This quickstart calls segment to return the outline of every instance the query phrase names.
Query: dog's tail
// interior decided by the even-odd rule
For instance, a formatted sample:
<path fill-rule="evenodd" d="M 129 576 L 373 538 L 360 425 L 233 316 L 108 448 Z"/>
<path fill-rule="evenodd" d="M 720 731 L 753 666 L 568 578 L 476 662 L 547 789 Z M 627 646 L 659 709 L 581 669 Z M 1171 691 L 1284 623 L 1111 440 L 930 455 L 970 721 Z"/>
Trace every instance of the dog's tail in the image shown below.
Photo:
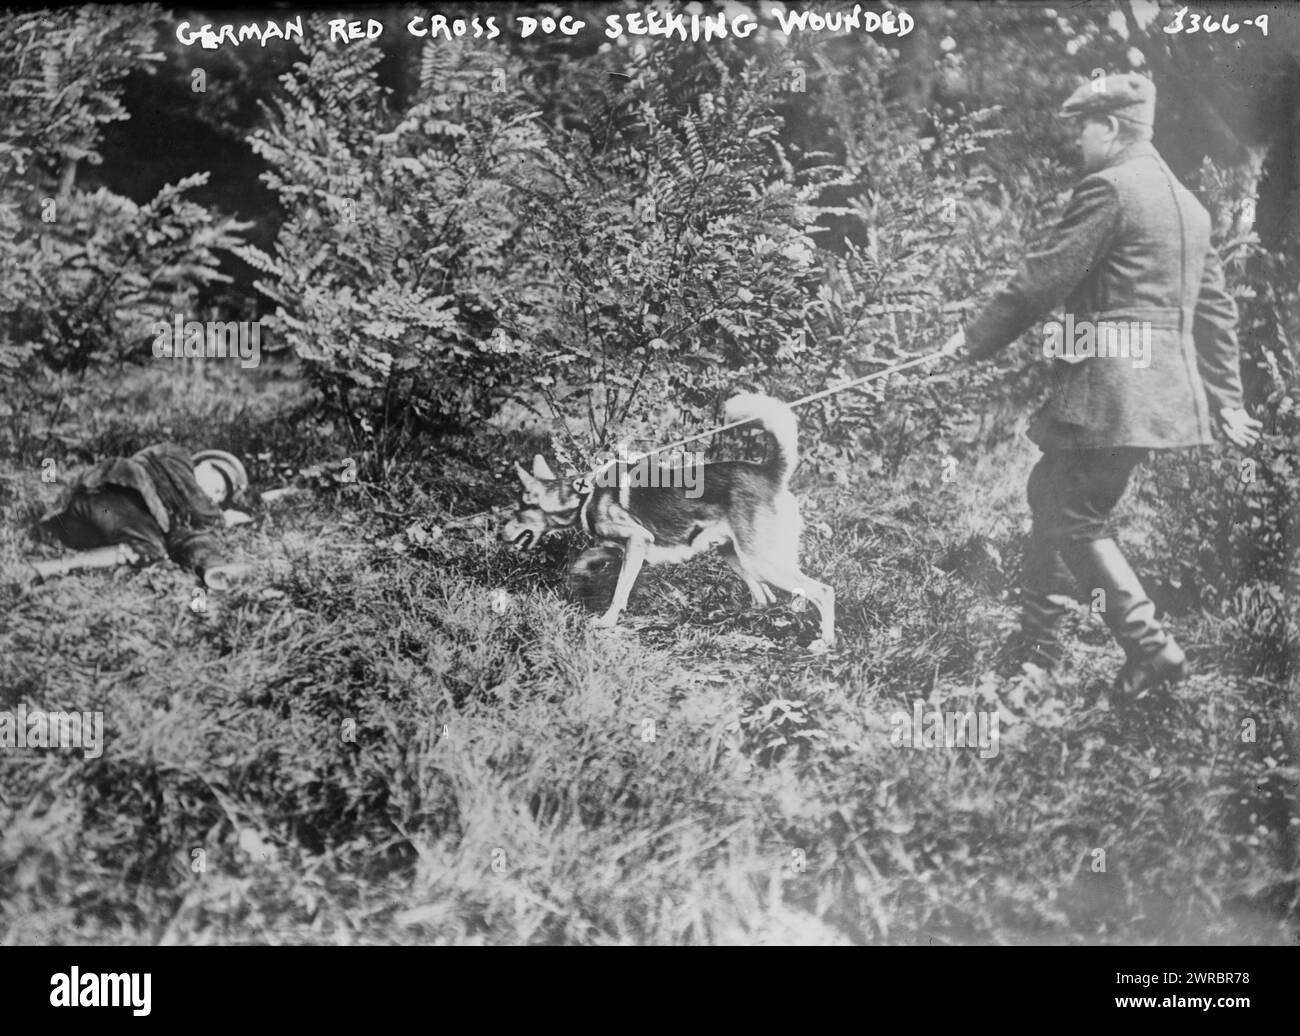
<path fill-rule="evenodd" d="M 798 460 L 798 444 L 797 421 L 791 408 L 783 402 L 766 395 L 755 393 L 745 393 L 733 397 L 726 402 L 725 415 L 728 422 L 749 419 L 757 420 L 772 437 L 776 445 L 774 454 L 767 462 L 766 466 L 784 488 Z"/>

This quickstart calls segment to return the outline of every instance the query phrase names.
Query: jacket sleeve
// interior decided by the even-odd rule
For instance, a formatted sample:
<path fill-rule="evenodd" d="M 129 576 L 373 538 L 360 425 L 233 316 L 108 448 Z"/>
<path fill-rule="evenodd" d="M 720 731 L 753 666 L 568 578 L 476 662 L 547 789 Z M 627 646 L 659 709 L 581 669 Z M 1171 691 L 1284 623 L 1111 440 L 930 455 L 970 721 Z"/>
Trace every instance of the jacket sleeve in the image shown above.
<path fill-rule="evenodd" d="M 172 528 L 170 516 L 149 473 L 136 458 L 113 458 L 102 462 L 81 476 L 80 488 L 90 492 L 98 491 L 103 485 L 115 485 L 131 489 L 138 492 L 150 513 L 165 534 Z"/>
<path fill-rule="evenodd" d="M 972 360 L 984 359 L 999 351 L 1062 303 L 1093 269 L 1108 249 L 1121 223 L 1121 209 L 1117 193 L 1110 180 L 1091 176 L 1078 185 L 1063 216 L 1045 246 L 1029 254 L 1005 287 L 1001 289 L 966 330 L 967 351 Z"/>
<path fill-rule="evenodd" d="M 1211 245 L 1207 250 L 1193 325 L 1193 332 L 1199 371 L 1210 403 L 1215 413 L 1226 408 L 1241 408 L 1243 404 L 1238 343 L 1236 329 L 1238 313 L 1234 298 L 1227 291 L 1217 250 Z"/>

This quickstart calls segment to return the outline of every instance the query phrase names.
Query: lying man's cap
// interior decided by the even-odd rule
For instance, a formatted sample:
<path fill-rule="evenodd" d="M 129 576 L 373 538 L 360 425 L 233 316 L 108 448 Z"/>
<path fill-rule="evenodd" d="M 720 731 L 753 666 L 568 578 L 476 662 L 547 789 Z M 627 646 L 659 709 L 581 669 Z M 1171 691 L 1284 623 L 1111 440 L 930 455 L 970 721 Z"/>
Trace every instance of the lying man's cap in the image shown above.
<path fill-rule="evenodd" d="M 1060 116 L 1103 116 L 1112 115 L 1140 125 L 1152 126 L 1154 122 L 1156 93 L 1153 82 L 1147 78 L 1131 73 L 1112 75 L 1104 75 L 1083 84 L 1065 102 L 1060 110 Z"/>
<path fill-rule="evenodd" d="M 248 488 L 249 482 L 244 466 L 238 458 L 228 452 L 216 450 L 205 450 L 193 455 L 191 459 L 198 484 L 214 503 L 223 504 L 238 497 Z"/>

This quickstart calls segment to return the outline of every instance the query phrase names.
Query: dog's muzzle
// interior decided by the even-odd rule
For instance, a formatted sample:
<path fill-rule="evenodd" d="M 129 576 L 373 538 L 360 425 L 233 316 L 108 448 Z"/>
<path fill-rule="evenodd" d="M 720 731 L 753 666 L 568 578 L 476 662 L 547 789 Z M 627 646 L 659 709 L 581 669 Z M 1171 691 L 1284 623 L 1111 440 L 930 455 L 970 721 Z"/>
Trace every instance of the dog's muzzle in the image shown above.
<path fill-rule="evenodd" d="M 545 529 L 545 522 L 526 521 L 517 516 L 508 521 L 500 533 L 500 539 L 509 545 L 512 550 L 519 551 L 529 550 L 536 545 Z"/>

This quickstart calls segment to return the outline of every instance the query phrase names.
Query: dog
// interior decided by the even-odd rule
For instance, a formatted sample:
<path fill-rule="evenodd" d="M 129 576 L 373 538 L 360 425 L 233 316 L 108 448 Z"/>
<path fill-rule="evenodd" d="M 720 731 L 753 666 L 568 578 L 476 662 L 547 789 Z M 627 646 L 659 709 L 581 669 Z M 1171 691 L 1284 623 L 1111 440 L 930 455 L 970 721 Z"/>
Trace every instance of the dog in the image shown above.
<path fill-rule="evenodd" d="M 559 479 L 540 454 L 535 457 L 531 471 L 514 464 L 523 488 L 518 509 L 500 532 L 500 538 L 519 550 L 531 549 L 548 533 L 577 526 L 608 546 L 621 547 L 623 558 L 612 603 L 595 625 L 612 629 L 623 610 L 643 564 L 677 563 L 716 547 L 747 586 L 755 606 L 773 602 L 772 587 L 805 597 L 819 610 L 821 643 L 831 648 L 835 637 L 834 589 L 805 575 L 797 565 L 802 523 L 797 501 L 788 489 L 789 477 L 797 462 L 797 423 L 792 410 L 779 399 L 748 392 L 729 399 L 725 411 L 728 422 L 756 419 L 775 442 L 775 450 L 765 463 L 735 461 L 702 463 L 691 478 L 644 478 L 644 468 L 629 472 L 627 464 L 598 472 L 595 478 Z M 694 497 L 673 482 L 700 488 Z"/>

